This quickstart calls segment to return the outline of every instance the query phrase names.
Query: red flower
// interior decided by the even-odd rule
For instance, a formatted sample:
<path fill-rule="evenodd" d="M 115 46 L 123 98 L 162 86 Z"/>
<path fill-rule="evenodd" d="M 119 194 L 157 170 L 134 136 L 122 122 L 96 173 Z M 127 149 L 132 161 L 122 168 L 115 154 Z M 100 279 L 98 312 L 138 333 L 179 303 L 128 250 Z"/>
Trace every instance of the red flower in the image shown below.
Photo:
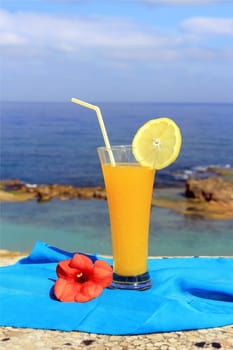
<path fill-rule="evenodd" d="M 74 301 L 81 302 L 85 302 L 90 300 L 98 296 L 102 293 L 103 289 L 107 287 L 111 284 L 112 280 L 112 269 L 110 265 L 106 262 L 101 260 L 97 260 L 93 263 L 91 259 L 84 255 L 76 253 L 72 259 L 62 261 L 58 263 L 56 271 L 59 279 L 55 282 L 54 293 L 57 299 L 61 301 L 71 302 Z"/>

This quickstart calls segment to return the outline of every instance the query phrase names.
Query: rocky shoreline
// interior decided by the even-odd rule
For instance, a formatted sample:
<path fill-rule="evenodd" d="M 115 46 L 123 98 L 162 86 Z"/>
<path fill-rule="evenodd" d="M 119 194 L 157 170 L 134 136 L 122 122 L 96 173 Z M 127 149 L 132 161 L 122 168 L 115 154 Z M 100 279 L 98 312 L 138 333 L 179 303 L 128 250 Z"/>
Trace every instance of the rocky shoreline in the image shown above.
<path fill-rule="evenodd" d="M 0 180 L 0 184 L 2 187 L 1 193 L 10 194 L 13 196 L 11 198 L 9 195 L 9 201 L 14 195 L 15 200 L 22 197 L 23 199 L 21 200 L 34 199 L 40 202 L 44 202 L 49 201 L 55 198 L 62 200 L 69 200 L 77 198 L 82 199 L 90 199 L 94 198 L 99 199 L 106 199 L 106 194 L 105 189 L 99 186 L 95 187 L 76 187 L 69 185 L 50 184 L 48 185 L 35 185 L 25 184 L 18 179 L 14 179 L 12 180 Z"/>
<path fill-rule="evenodd" d="M 233 219 L 233 169 L 208 168 L 208 172 L 212 172 L 214 176 L 202 179 L 191 178 L 186 180 L 183 189 L 179 188 L 175 195 L 168 197 L 165 192 L 171 192 L 171 188 L 167 189 L 156 189 L 152 201 L 152 205 L 173 210 L 180 214 L 212 219 Z M 99 186 L 93 187 L 77 187 L 69 185 L 50 184 L 48 185 L 36 185 L 26 184 L 17 178 L 12 180 L 0 180 L 0 201 L 16 201 L 35 200 L 39 202 L 46 202 L 55 198 L 61 200 L 84 199 L 94 199 L 107 200 L 105 188 Z"/>

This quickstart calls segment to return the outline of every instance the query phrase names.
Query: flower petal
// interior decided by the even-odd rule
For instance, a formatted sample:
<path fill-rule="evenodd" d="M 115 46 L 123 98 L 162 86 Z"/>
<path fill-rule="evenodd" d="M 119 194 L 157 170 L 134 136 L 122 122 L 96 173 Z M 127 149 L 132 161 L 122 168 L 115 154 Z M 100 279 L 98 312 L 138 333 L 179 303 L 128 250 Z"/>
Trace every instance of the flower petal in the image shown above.
<path fill-rule="evenodd" d="M 89 281 L 81 285 L 81 287 L 80 291 L 76 294 L 75 299 L 75 301 L 80 302 L 86 302 L 91 300 L 97 297 L 102 293 L 103 289 L 100 285 L 95 283 L 91 281 Z"/>
<path fill-rule="evenodd" d="M 91 259 L 88 257 L 84 255 L 76 253 L 73 257 L 70 262 L 70 267 L 73 268 L 77 269 L 83 272 L 89 272 L 91 271 L 93 267 L 93 263 Z"/>
<path fill-rule="evenodd" d="M 75 301 L 75 297 L 78 292 L 79 292 L 80 286 L 80 285 L 76 283 L 76 284 L 70 281 L 65 280 L 65 279 L 60 278 L 55 282 L 54 289 L 54 293 L 57 299 L 61 301 L 70 302 Z"/>
<path fill-rule="evenodd" d="M 96 260 L 94 264 L 93 272 L 92 274 L 92 278 L 91 278 L 94 282 L 99 284 L 104 288 L 108 287 L 111 283 L 112 281 L 112 277 L 113 273 L 112 268 L 108 263 L 102 260 Z"/>
<path fill-rule="evenodd" d="M 59 262 L 56 269 L 57 274 L 59 278 L 63 278 L 68 280 L 74 280 L 78 272 L 77 269 L 70 267 L 70 261 L 72 260 L 68 259 L 70 260 L 64 260 Z"/>

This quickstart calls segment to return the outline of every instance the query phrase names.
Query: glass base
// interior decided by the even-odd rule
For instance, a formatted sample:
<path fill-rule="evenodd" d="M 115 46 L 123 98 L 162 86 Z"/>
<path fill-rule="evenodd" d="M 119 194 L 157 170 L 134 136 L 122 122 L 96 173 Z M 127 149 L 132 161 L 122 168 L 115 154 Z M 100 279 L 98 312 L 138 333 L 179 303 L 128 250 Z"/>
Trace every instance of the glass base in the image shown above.
<path fill-rule="evenodd" d="M 146 273 L 135 276 L 122 276 L 115 273 L 113 273 L 113 280 L 110 286 L 108 287 L 111 289 L 135 290 L 142 290 L 140 291 L 146 290 L 152 287 L 152 282 L 150 278 L 150 276 L 148 272 L 146 272 Z"/>

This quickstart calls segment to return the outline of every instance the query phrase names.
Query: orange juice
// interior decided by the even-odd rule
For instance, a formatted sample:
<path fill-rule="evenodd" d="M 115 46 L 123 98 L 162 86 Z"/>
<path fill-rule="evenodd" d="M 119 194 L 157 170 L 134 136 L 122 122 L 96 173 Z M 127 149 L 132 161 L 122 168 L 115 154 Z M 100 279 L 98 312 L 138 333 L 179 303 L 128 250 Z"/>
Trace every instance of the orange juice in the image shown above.
<path fill-rule="evenodd" d="M 114 267 L 114 272 L 119 275 L 124 276 L 133 276 L 142 274 L 147 271 L 148 243 L 149 237 L 149 230 L 151 203 L 155 171 L 156 170 L 140 166 L 138 163 L 118 163 L 114 165 L 110 164 L 102 164 L 102 169 L 104 177 L 108 200 L 112 239 Z"/>

